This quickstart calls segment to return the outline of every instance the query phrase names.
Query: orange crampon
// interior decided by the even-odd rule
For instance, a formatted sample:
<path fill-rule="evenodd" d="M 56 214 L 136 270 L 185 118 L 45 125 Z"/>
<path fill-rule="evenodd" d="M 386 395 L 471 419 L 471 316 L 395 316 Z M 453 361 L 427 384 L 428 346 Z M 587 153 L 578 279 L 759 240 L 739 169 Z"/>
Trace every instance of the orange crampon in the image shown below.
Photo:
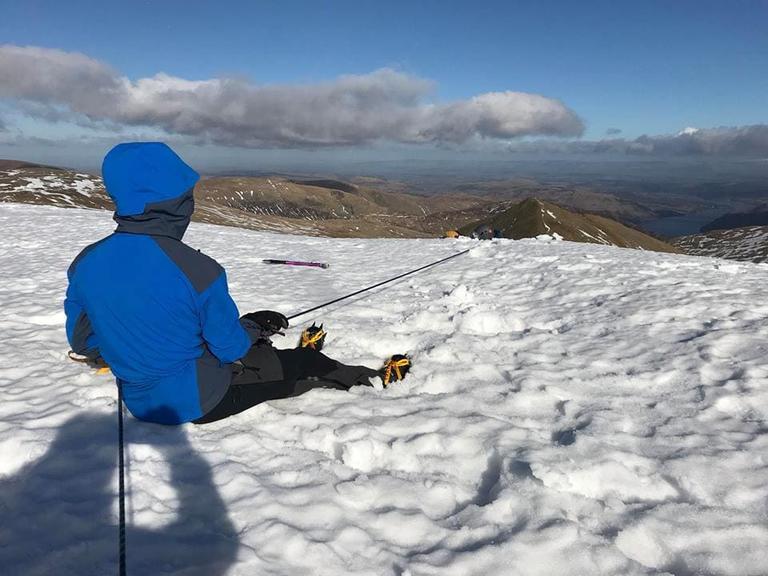
<path fill-rule="evenodd" d="M 399 354 L 391 357 L 385 364 L 382 374 L 382 380 L 385 387 L 394 381 L 398 381 L 402 380 L 410 369 L 411 361 L 406 355 L 399 355 Z"/>

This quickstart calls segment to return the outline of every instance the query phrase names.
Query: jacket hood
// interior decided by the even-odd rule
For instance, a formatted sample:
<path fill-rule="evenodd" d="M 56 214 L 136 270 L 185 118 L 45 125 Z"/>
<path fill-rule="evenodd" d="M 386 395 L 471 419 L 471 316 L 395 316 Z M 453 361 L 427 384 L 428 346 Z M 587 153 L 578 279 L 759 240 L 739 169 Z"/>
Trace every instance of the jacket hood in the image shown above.
<path fill-rule="evenodd" d="M 102 167 L 102 173 L 107 191 L 116 206 L 114 218 L 118 225 L 117 232 L 168 236 L 181 239 L 189 223 L 194 207 L 193 189 L 199 178 L 199 174 L 189 166 L 166 144 L 158 142 L 120 143 L 106 155 Z"/>

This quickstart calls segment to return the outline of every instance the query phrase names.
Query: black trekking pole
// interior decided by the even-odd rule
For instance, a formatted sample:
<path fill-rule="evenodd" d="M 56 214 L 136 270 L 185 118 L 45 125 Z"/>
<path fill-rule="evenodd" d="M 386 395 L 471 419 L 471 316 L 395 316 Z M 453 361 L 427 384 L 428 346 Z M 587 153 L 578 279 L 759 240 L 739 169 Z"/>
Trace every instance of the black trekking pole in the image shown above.
<path fill-rule="evenodd" d="M 327 302 L 287 317 L 290 320 L 309 313 L 319 309 L 358 295 L 376 288 L 402 278 L 408 276 L 450 260 L 464 254 L 468 253 L 471 249 L 467 249 L 435 262 L 426 265 L 381 282 Z"/>
<path fill-rule="evenodd" d="M 119 507 L 118 511 L 119 521 L 118 547 L 119 555 L 119 576 L 126 576 L 127 572 L 126 565 L 126 538 L 125 515 L 125 482 L 124 433 L 123 398 L 122 382 L 117 378 L 118 396 L 117 401 L 118 423 L 118 452 L 119 486 L 118 490 L 119 500 Z M 91 359 L 85 356 L 79 355 L 70 350 L 68 356 L 70 360 L 80 363 L 88 364 L 90 367 L 99 369 L 99 374 L 103 370 L 109 371 L 109 367 L 103 362 L 94 364 Z"/>
<path fill-rule="evenodd" d="M 118 379 L 118 432 L 119 450 L 118 455 L 119 477 L 119 576 L 126 576 L 126 539 L 125 516 L 125 496 L 124 463 L 123 410 L 122 385 Z"/>

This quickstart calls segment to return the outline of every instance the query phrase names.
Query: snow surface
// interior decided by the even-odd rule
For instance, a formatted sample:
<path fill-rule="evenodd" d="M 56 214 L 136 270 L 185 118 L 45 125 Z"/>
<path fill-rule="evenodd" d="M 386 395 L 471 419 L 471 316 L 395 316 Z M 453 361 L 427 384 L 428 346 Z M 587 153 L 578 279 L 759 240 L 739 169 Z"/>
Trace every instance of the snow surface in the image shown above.
<path fill-rule="evenodd" d="M 292 313 L 466 248 L 472 252 L 436 268 L 304 318 L 322 320 L 330 331 L 325 350 L 340 360 L 377 366 L 391 353 L 410 351 L 416 364 L 406 380 L 390 389 L 319 390 L 298 398 L 267 403 L 228 420 L 207 426 L 162 427 L 128 419 L 128 562 L 130 574 L 333 575 L 483 575 L 698 574 L 765 575 L 768 571 L 768 335 L 767 266 L 552 240 L 361 240 L 287 236 L 193 223 L 186 239 L 226 266 L 231 289 L 242 311 L 270 308 Z M 113 224 L 106 212 L 0 204 L 0 331 L 0 564 L 3 575 L 114 573 L 116 566 L 116 395 L 113 381 L 67 361 L 62 307 L 68 265 L 81 248 L 111 231 Z M 260 259 L 273 257 L 330 262 L 329 270 L 268 267 Z M 297 323 L 277 346 L 293 346 L 301 327 Z"/>

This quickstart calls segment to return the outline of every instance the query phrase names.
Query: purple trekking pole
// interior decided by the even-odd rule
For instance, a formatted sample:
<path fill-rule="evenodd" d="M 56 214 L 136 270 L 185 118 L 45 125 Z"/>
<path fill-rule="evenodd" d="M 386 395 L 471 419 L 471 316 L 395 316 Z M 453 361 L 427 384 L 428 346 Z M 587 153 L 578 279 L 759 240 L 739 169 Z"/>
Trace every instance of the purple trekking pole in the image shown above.
<path fill-rule="evenodd" d="M 317 267 L 325 269 L 329 268 L 329 264 L 325 263 L 317 262 L 293 261 L 288 260 L 270 259 L 264 259 L 262 263 L 273 264 L 280 264 L 285 265 L 298 266 Z"/>

